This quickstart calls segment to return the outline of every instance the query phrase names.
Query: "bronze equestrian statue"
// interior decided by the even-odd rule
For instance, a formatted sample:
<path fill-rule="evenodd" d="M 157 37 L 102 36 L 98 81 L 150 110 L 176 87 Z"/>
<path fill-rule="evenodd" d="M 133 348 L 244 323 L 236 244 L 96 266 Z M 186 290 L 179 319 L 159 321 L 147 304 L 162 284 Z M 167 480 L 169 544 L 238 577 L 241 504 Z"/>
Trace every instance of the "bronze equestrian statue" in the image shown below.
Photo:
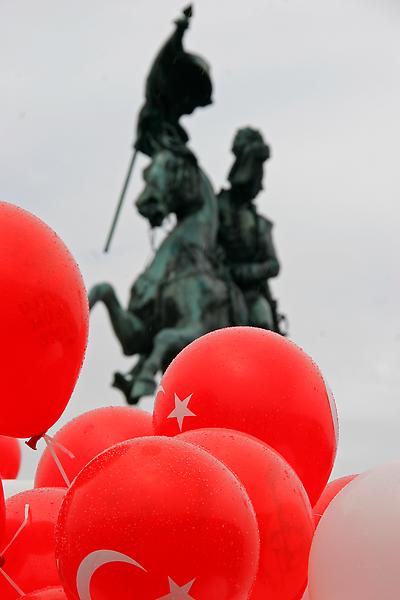
<path fill-rule="evenodd" d="M 139 360 L 131 372 L 127 374 L 116 374 L 114 385 L 123 391 L 129 404 L 136 404 L 141 396 L 153 394 L 156 386 L 155 375 L 166 368 L 171 360 L 188 344 L 201 335 L 218 328 L 247 322 L 247 312 L 243 297 L 233 282 L 227 285 L 224 272 L 217 260 L 218 203 L 210 182 L 198 165 L 194 155 L 187 150 L 182 156 L 169 150 L 163 150 L 156 154 L 144 172 L 145 188 L 136 201 L 136 205 L 140 213 L 147 218 L 152 226 L 160 226 L 165 217 L 172 213 L 176 215 L 177 224 L 160 246 L 152 262 L 133 284 L 127 309 L 122 307 L 112 286 L 106 283 L 96 285 L 89 293 L 90 309 L 100 300 L 104 303 L 108 311 L 113 328 L 125 355 L 139 355 Z"/>
<path fill-rule="evenodd" d="M 193 153 L 187 146 L 188 136 L 178 121 L 181 116 L 211 102 L 212 86 L 207 64 L 202 58 L 184 51 L 181 40 L 193 13 L 189 7 L 175 23 L 175 30 L 157 55 L 146 83 L 146 102 L 139 115 L 135 148 L 152 158 L 143 174 L 145 186 L 136 201 L 137 210 L 146 218 L 152 227 L 159 227 L 170 213 L 176 216 L 176 225 L 160 245 L 151 263 L 132 285 L 127 308 L 121 305 L 111 284 L 103 283 L 94 286 L 89 293 L 90 308 L 102 301 L 108 310 L 112 326 L 125 355 L 137 355 L 137 362 L 128 373 L 115 373 L 113 385 L 123 392 L 128 403 L 135 404 L 144 396 L 153 394 L 156 388 L 156 377 L 185 346 L 201 335 L 224 326 L 251 324 L 279 331 L 279 318 L 268 288 L 268 279 L 277 275 L 280 267 L 273 247 L 270 222 L 257 213 L 253 200 L 262 188 L 263 164 L 269 156 L 269 149 L 258 132 L 248 128 L 239 131 L 234 142 L 235 162 L 228 177 L 231 187 L 217 195 Z"/>

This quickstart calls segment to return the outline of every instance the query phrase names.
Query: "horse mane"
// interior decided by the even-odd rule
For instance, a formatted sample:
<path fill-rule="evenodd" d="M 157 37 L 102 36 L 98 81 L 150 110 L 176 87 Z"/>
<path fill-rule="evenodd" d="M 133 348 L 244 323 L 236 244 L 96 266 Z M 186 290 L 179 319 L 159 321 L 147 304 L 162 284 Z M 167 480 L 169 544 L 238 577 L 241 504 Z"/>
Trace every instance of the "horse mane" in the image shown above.
<path fill-rule="evenodd" d="M 201 170 L 196 157 L 190 149 L 183 145 L 177 145 L 163 149 L 170 155 L 171 159 L 170 166 L 174 189 L 184 198 L 190 202 L 196 201 L 199 196 L 200 192 Z"/>

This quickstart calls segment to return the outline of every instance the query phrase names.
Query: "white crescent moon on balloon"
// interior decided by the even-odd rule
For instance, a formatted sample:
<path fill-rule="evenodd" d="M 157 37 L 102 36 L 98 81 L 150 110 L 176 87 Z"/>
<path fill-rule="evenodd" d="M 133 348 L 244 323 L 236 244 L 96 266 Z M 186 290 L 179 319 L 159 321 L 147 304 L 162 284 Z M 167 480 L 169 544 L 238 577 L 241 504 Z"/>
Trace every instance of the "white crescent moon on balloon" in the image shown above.
<path fill-rule="evenodd" d="M 137 567 L 146 572 L 146 569 L 136 561 L 127 555 L 113 550 L 98 550 L 91 553 L 84 558 L 80 564 L 77 572 L 76 581 L 77 592 L 80 600 L 92 600 L 90 592 L 90 586 L 92 577 L 96 570 L 107 564 L 115 562 L 120 562 L 130 564 Z"/>

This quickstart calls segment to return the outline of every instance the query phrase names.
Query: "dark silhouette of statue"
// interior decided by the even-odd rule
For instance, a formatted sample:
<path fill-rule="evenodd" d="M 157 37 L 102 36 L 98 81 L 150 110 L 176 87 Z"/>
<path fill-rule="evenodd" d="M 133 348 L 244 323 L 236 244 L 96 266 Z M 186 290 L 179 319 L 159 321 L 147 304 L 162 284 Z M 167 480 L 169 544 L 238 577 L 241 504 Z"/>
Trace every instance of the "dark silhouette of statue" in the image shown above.
<path fill-rule="evenodd" d="M 139 115 L 135 148 L 150 157 L 151 161 L 143 172 L 144 188 L 136 201 L 136 208 L 152 227 L 159 227 L 170 214 L 175 214 L 176 224 L 158 248 L 151 262 L 132 285 L 127 306 L 122 306 L 111 284 L 101 283 L 94 286 L 89 293 L 90 308 L 100 301 L 105 305 L 115 334 L 125 355 L 136 356 L 136 363 L 128 373 L 115 373 L 113 386 L 122 391 L 128 403 L 136 404 L 142 396 L 153 394 L 156 388 L 156 377 L 185 346 L 201 335 L 225 326 L 252 324 L 279 331 L 279 321 L 268 287 L 268 279 L 278 274 L 279 266 L 273 247 L 271 234 L 272 224 L 258 214 L 253 201 L 262 187 L 263 165 L 270 152 L 260 134 L 250 129 L 240 130 L 234 142 L 235 162 L 229 176 L 231 188 L 221 192 L 218 198 L 194 154 L 187 146 L 188 136 L 178 121 L 181 116 L 211 102 L 212 85 L 207 64 L 203 59 L 184 50 L 182 40 L 193 12 L 188 7 L 175 23 L 175 30 L 157 55 L 146 82 L 146 101 Z"/>
<path fill-rule="evenodd" d="M 219 227 L 218 240 L 223 249 L 230 276 L 243 293 L 248 311 L 248 324 L 282 333 L 282 322 L 284 317 L 277 312 L 277 304 L 270 291 L 268 280 L 278 275 L 280 268 L 272 237 L 273 222 L 258 213 L 254 200 L 263 188 L 264 164 L 270 157 L 270 149 L 259 131 L 247 127 L 237 131 L 233 142 L 232 151 L 235 157 L 234 163 L 228 175 L 230 189 L 224 189 L 218 194 L 219 208 Z"/>
<path fill-rule="evenodd" d="M 183 11 L 182 16 L 175 21 L 175 30 L 159 51 L 147 77 L 145 89 L 145 103 L 139 114 L 137 129 L 136 149 L 151 157 L 156 152 L 163 148 L 173 149 L 186 144 L 190 137 L 178 121 L 184 115 L 192 114 L 196 108 L 206 106 L 212 103 L 212 86 L 209 65 L 202 57 L 184 50 L 183 45 L 183 36 L 189 25 L 192 14 L 192 7 L 190 6 Z"/>
<path fill-rule="evenodd" d="M 202 57 L 186 51 L 183 47 L 183 39 L 193 13 L 189 5 L 175 21 L 175 29 L 159 51 L 151 67 L 145 86 L 145 102 L 139 113 L 136 131 L 136 137 L 128 169 L 104 248 L 104 252 L 108 252 L 120 214 L 138 152 L 152 157 L 155 153 L 163 149 L 178 150 L 186 145 L 190 137 L 180 123 L 180 118 L 191 113 L 198 107 L 206 106 L 212 102 L 212 83 L 208 64 Z"/>

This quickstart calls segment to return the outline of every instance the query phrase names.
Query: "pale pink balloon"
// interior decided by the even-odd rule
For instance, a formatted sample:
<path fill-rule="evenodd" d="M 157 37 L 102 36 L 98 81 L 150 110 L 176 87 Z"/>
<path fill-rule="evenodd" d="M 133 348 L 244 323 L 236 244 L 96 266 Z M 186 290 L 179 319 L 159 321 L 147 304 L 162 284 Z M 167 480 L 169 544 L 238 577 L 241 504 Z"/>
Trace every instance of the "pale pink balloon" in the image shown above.
<path fill-rule="evenodd" d="M 400 462 L 393 462 L 374 469 L 357 477 L 344 488 L 333 500 L 322 517 L 315 534 L 311 550 L 309 565 L 309 590 L 310 600 L 393 600 L 400 597 L 400 573 L 399 562 L 400 540 Z"/>
<path fill-rule="evenodd" d="M 336 479 L 328 483 L 318 501 L 313 508 L 315 523 L 317 526 L 322 516 L 333 499 L 344 487 L 354 479 L 357 475 L 353 474 Z"/>
<path fill-rule="evenodd" d="M 308 588 L 306 588 L 306 589 L 303 596 L 302 596 L 301 600 L 311 600 L 308 590 Z"/>

